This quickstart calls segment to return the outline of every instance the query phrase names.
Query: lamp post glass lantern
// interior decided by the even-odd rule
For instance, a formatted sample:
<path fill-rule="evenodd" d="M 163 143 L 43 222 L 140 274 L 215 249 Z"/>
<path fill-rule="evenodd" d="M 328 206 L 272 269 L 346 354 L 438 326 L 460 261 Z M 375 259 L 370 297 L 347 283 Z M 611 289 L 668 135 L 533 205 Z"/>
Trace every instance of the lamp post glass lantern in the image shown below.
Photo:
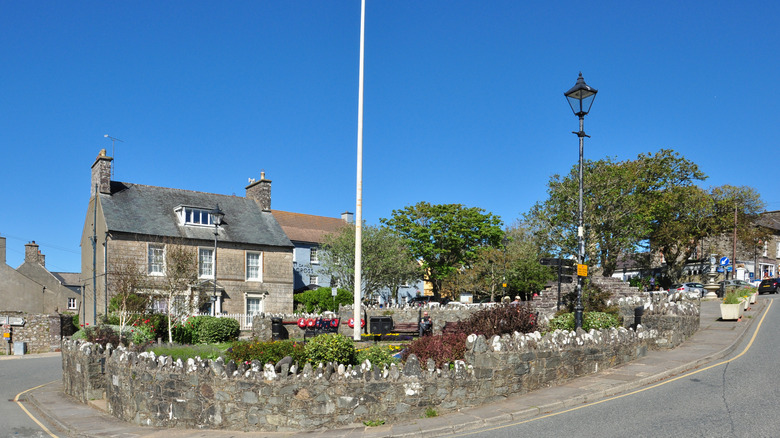
<path fill-rule="evenodd" d="M 579 156 L 578 175 L 579 185 L 577 241 L 578 245 L 577 264 L 584 264 L 585 253 L 584 236 L 583 199 L 583 155 L 584 137 L 588 137 L 584 131 L 584 116 L 588 114 L 598 91 L 586 84 L 581 72 L 574 86 L 564 94 L 575 116 L 579 117 L 579 131 L 572 132 L 578 136 L 579 142 Z M 578 275 L 577 282 L 577 301 L 575 307 L 575 328 L 582 328 L 583 310 L 582 300 L 583 278 Z"/>
<path fill-rule="evenodd" d="M 210 213 L 215 227 L 214 232 L 214 243 L 213 266 L 214 271 L 213 274 L 213 294 L 211 298 L 211 312 L 212 316 L 216 316 L 217 288 L 217 247 L 219 231 L 219 228 L 222 224 L 225 213 L 220 209 L 217 203 L 215 207 Z"/>

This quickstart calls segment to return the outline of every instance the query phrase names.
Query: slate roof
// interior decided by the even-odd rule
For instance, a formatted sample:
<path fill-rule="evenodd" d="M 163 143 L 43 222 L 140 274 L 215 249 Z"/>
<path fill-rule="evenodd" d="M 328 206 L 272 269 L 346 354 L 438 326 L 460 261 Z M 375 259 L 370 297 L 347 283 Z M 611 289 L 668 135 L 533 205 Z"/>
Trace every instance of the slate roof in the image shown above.
<path fill-rule="evenodd" d="M 79 286 L 81 283 L 81 277 L 80 273 L 55 272 L 51 272 L 52 275 L 65 286 Z"/>
<path fill-rule="evenodd" d="M 184 226 L 179 224 L 175 209 L 180 206 L 194 207 L 211 210 L 216 204 L 226 213 L 218 236 L 221 242 L 288 247 L 294 246 L 270 211 L 263 211 L 255 200 L 242 197 L 207 193 L 111 181 L 111 195 L 100 193 L 100 200 L 107 225 L 109 231 L 154 236 L 214 241 L 214 226 Z"/>
<path fill-rule="evenodd" d="M 765 227 L 775 230 L 780 230 L 780 211 L 769 211 L 761 214 L 757 221 L 758 224 Z"/>
<path fill-rule="evenodd" d="M 324 236 L 335 232 L 347 224 L 343 219 L 274 210 L 272 212 L 274 216 L 291 241 L 321 244 L 323 242 Z"/>

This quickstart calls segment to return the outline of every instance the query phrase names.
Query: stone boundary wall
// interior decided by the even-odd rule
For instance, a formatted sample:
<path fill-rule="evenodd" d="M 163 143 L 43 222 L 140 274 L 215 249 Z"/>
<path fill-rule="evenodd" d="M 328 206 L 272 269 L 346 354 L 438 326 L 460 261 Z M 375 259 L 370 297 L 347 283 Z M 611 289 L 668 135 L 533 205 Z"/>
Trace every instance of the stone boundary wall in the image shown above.
<path fill-rule="evenodd" d="M 623 326 L 627 328 L 635 325 L 635 307 L 642 307 L 641 325 L 645 328 L 659 332 L 652 345 L 656 349 L 667 349 L 676 347 L 695 334 L 700 326 L 700 303 L 699 299 L 689 300 L 679 296 L 667 297 L 663 295 L 658 295 L 654 298 L 648 299 L 637 297 L 631 297 L 621 298 L 618 302 L 620 314 L 623 318 Z"/>
<path fill-rule="evenodd" d="M 0 315 L 5 316 L 22 317 L 25 321 L 24 326 L 12 326 L 12 342 L 25 342 L 28 354 L 51 352 L 60 351 L 62 337 L 72 335 L 75 331 L 75 327 L 72 326 L 72 315 L 62 314 L 31 314 L 19 312 L 0 312 Z"/>
<path fill-rule="evenodd" d="M 63 391 L 84 402 L 104 388 L 108 411 L 117 418 L 137 424 L 159 427 L 202 428 L 253 431 L 287 431 L 342 427 L 366 421 L 384 420 L 390 422 L 419 418 L 430 408 L 442 413 L 485 404 L 544 387 L 558 385 L 572 379 L 632 361 L 659 345 L 659 339 L 667 339 L 661 344 L 670 345 L 676 340 L 663 338 L 663 332 L 641 326 L 637 330 L 622 328 L 574 332 L 556 331 L 543 336 L 538 333 L 506 335 L 489 339 L 474 335 L 469 336 L 465 360 L 436 370 L 433 360 L 421 365 L 413 355 L 403 364 L 380 369 L 365 363 L 358 366 L 326 364 L 315 367 L 307 364 L 301 369 L 283 361 L 276 365 L 256 362 L 245 364 L 225 363 L 223 359 L 178 361 L 148 353 L 134 353 L 123 348 L 103 350 L 99 345 L 69 340 L 63 343 Z M 698 308 L 687 304 L 666 307 L 656 317 L 672 332 L 688 332 L 691 314 L 678 315 L 674 311 L 698 314 Z"/>

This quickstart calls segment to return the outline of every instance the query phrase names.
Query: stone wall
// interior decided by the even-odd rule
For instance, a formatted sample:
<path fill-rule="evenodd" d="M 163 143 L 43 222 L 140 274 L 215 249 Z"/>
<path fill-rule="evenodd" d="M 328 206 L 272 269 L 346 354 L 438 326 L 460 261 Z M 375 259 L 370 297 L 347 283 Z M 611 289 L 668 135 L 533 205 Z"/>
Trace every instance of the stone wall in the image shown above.
<path fill-rule="evenodd" d="M 22 326 L 12 326 L 12 342 L 26 342 L 27 353 L 40 353 L 60 351 L 62 337 L 73 334 L 75 327 L 72 326 L 72 315 L 60 314 L 34 314 L 18 312 L 0 312 L 0 315 L 18 317 L 23 317 L 26 323 Z"/>
<path fill-rule="evenodd" d="M 66 392 L 83 401 L 101 387 L 94 373 L 100 372 L 101 360 L 105 360 L 105 374 L 100 376 L 104 382 L 109 412 L 122 420 L 143 425 L 163 427 L 275 431 L 304 430 L 341 427 L 360 422 L 380 419 L 392 422 L 421 417 L 429 407 L 441 413 L 476 406 L 561 382 L 630 361 L 645 354 L 653 331 L 636 331 L 620 328 L 588 333 L 556 332 L 544 337 L 536 334 L 495 337 L 489 340 L 475 334 L 469 337 L 465 361 L 459 361 L 452 367 L 436 369 L 432 360 L 422 366 L 413 356 L 404 364 L 383 369 L 371 368 L 369 363 L 354 367 L 335 364 L 321 365 L 315 368 L 307 364 L 301 371 L 284 364 L 276 368 L 272 365 L 224 363 L 222 359 L 201 361 L 191 360 L 186 363 L 148 353 L 135 354 L 122 348 L 105 350 L 94 344 L 66 341 L 63 350 L 63 385 Z"/>
<path fill-rule="evenodd" d="M 643 327 L 655 330 L 658 334 L 651 346 L 653 348 L 663 349 L 673 348 L 681 344 L 696 333 L 700 325 L 700 303 L 698 299 L 688 300 L 680 296 L 668 297 L 664 294 L 656 294 L 652 299 L 644 299 L 637 297 L 627 297 L 618 301 L 620 312 L 624 322 L 624 327 L 633 327 L 635 323 L 635 308 L 642 307 L 641 323 Z"/>
<path fill-rule="evenodd" d="M 301 369 L 288 363 L 272 364 L 238 364 L 216 360 L 190 360 L 186 363 L 148 353 L 139 354 L 125 350 L 68 340 L 63 343 L 63 384 L 65 392 L 84 402 L 105 390 L 108 409 L 117 418 L 138 424 L 161 427 L 224 429 L 254 431 L 284 431 L 342 427 L 365 421 L 384 420 L 390 422 L 419 418 L 430 408 L 442 413 L 492 402 L 540 388 L 560 384 L 574 378 L 628 362 L 646 354 L 648 349 L 672 345 L 682 337 L 672 334 L 690 332 L 699 309 L 692 303 L 666 306 L 649 303 L 647 316 L 664 329 L 664 333 L 641 325 L 635 330 L 622 327 L 588 333 L 557 331 L 542 336 L 538 333 L 506 335 L 489 339 L 474 335 L 469 337 L 464 361 L 436 370 L 433 361 L 421 365 L 413 355 L 404 364 L 382 369 L 373 368 L 367 363 L 357 366 L 327 364 L 314 367 L 308 364 Z M 637 302 L 624 302 L 621 307 L 630 308 Z"/>

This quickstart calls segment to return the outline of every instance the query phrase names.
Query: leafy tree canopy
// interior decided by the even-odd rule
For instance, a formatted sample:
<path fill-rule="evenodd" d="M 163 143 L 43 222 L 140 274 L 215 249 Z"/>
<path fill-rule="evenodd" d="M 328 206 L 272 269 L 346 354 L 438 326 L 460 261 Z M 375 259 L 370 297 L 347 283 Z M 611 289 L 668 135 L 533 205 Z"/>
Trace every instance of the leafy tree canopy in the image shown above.
<path fill-rule="evenodd" d="M 696 182 L 706 178 L 697 165 L 671 150 L 662 150 L 652 155 L 642 153 L 634 160 L 616 162 L 609 158 L 597 161 L 586 161 L 584 165 L 583 192 L 586 247 L 586 263 L 602 266 L 604 276 L 610 276 L 616 269 L 618 256 L 632 252 L 646 244 L 652 233 L 657 205 L 665 194 L 691 187 Z M 543 250 L 550 254 L 564 256 L 576 254 L 578 201 L 578 168 L 576 164 L 565 178 L 554 174 L 548 185 L 548 199 L 533 206 L 524 218 L 532 227 Z"/>
<path fill-rule="evenodd" d="M 396 297 L 399 285 L 413 283 L 422 278 L 420 266 L 409 250 L 406 241 L 386 227 L 363 226 L 361 231 L 362 239 L 361 247 L 362 253 L 361 257 L 363 289 L 366 297 L 387 289 Z M 339 280 L 339 284 L 354 291 L 355 245 L 355 227 L 347 224 L 337 232 L 326 236 L 323 246 L 322 265 L 329 274 Z"/>
<path fill-rule="evenodd" d="M 405 238 L 413 255 L 422 262 L 425 278 L 432 283 L 434 296 L 441 296 L 442 281 L 449 277 L 462 266 L 468 266 L 478 257 L 479 251 L 486 247 L 499 245 L 503 236 L 501 218 L 476 207 L 466 207 L 460 204 L 445 204 L 433 205 L 424 201 L 398 210 L 393 210 L 391 219 L 382 218 L 381 222 Z"/>

